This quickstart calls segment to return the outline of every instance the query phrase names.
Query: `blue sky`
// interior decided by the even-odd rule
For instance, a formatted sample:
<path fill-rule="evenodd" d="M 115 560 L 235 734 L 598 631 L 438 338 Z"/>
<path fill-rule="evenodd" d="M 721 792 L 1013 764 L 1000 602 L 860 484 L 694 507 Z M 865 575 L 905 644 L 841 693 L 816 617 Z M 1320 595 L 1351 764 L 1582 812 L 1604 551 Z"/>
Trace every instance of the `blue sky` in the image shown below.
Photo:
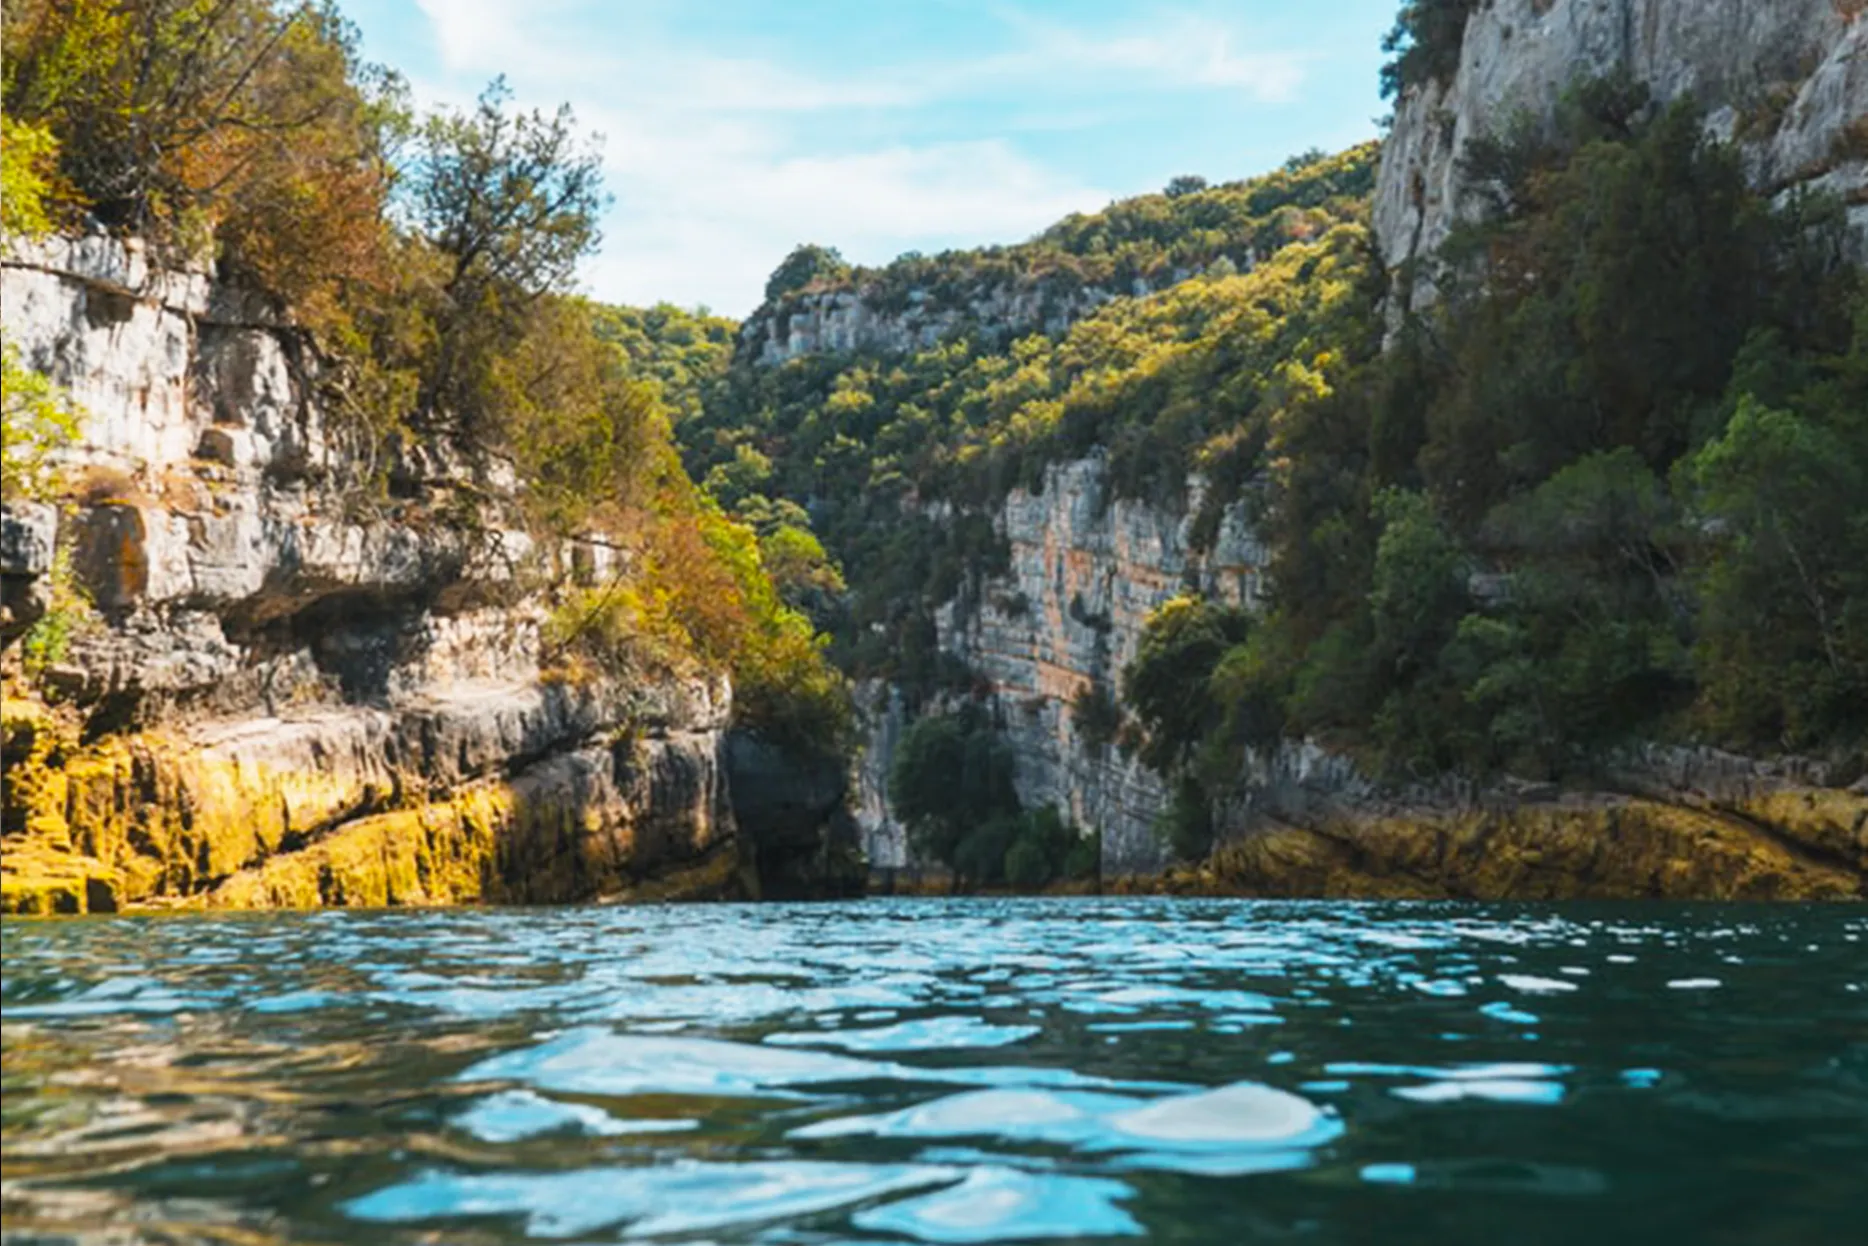
<path fill-rule="evenodd" d="M 757 303 L 765 278 L 796 242 L 832 244 L 853 262 L 881 263 L 902 252 L 1023 240 L 1062 215 L 1156 188 L 1182 172 L 1222 181 L 1262 171 L 1311 146 L 1335 150 L 1376 134 L 1379 43 L 1399 0 L 915 0 L 340 0 L 363 34 L 365 55 L 403 71 L 420 103 L 466 105 L 493 75 L 505 73 L 520 104 L 549 108 L 568 100 L 585 129 L 602 133 L 607 185 L 616 199 L 605 218 L 603 252 L 584 270 L 587 288 L 601 299 L 642 304 L 665 299 L 741 317 Z"/>

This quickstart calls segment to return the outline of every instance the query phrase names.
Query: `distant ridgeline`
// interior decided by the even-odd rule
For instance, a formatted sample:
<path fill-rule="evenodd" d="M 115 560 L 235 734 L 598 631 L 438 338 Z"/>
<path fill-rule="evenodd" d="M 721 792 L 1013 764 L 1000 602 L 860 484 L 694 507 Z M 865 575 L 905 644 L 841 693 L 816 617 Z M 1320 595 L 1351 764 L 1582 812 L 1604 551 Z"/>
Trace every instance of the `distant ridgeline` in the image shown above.
<path fill-rule="evenodd" d="M 906 258 L 880 270 L 838 268 L 834 253 L 802 247 L 775 277 L 772 301 L 749 318 L 736 364 L 707 389 L 703 415 L 678 429 L 688 467 L 728 509 L 762 519 L 802 508 L 842 569 L 851 591 L 821 616 L 839 638 L 837 653 L 857 673 L 889 676 L 924 693 L 962 674 L 938 671 L 931 612 L 1003 559 L 989 509 L 1017 485 L 1037 486 L 1046 465 L 1105 448 L 1123 493 L 1179 497 L 1195 465 L 1242 482 L 1251 472 L 1273 410 L 1379 346 L 1377 270 L 1364 222 L 1377 149 L 1371 143 L 1334 157 L 1305 156 L 1266 178 L 1208 188 L 1195 179 L 1064 222 L 1020 246 Z M 762 325 L 846 300 L 884 326 L 875 336 L 918 342 L 904 324 L 941 328 L 931 346 L 808 352 L 771 367 L 745 345 Z M 1024 305 L 1032 291 L 1057 309 L 1048 333 L 1038 318 L 1007 324 L 977 310 Z M 815 259 L 812 275 L 795 290 L 780 281 L 804 254 Z"/>
<path fill-rule="evenodd" d="M 1367 227 L 1375 146 L 1297 159 L 1269 177 L 1210 188 L 1195 179 L 1061 223 L 1027 243 L 852 270 L 827 248 L 801 248 L 783 265 L 679 438 L 689 470 L 731 512 L 829 558 L 791 597 L 835 637 L 834 657 L 851 675 L 886 679 L 914 705 L 963 701 L 980 679 L 939 642 L 940 612 L 976 610 L 1007 573 L 1004 499 L 1044 489 L 1047 465 L 1098 456 L 1114 499 L 1192 508 L 1189 547 L 1211 544 L 1228 509 L 1243 506 L 1267 555 L 1256 609 L 1194 600 L 1151 623 L 1119 681 L 1082 690 L 1085 731 L 1146 762 L 1174 795 L 1162 821 L 1182 855 L 1199 858 L 1250 754 L 1296 738 L 1317 741 L 1377 779 L 1418 783 L 1449 775 L 1586 782 L 1630 746 L 1660 742 L 1827 758 L 1831 785 L 1859 776 L 1868 728 L 1868 301 L 1844 193 L 1753 188 L 1740 147 L 1688 99 L 1664 104 L 1626 73 L 1572 83 L 1547 125 L 1523 121 L 1466 143 L 1459 164 L 1468 202 L 1441 248 L 1390 271 Z M 1404 15 L 1392 88 L 1416 91 L 1455 71 L 1467 4 L 1412 6 Z M 1430 282 L 1438 297 L 1403 313 L 1389 293 L 1395 281 Z M 1433 46 L 1407 36 L 1406 21 L 1426 21 Z"/>
<path fill-rule="evenodd" d="M 1098 214 L 1074 214 L 1026 243 L 925 257 L 912 252 L 879 269 L 851 268 L 829 247 L 802 245 L 775 271 L 766 288 L 766 303 L 752 314 L 741 331 L 741 357 L 772 364 L 815 351 L 899 353 L 928 348 L 962 334 L 1002 347 L 1021 334 L 1040 331 L 1054 336 L 1112 297 L 1145 295 L 1199 274 L 1244 271 L 1292 241 L 1314 236 L 1354 214 L 1373 188 L 1377 147 L 1372 142 L 1331 159 L 1318 152 L 1292 159 L 1283 170 L 1262 178 L 1211 187 L 1200 177 L 1178 177 L 1164 192 L 1118 201 Z"/>

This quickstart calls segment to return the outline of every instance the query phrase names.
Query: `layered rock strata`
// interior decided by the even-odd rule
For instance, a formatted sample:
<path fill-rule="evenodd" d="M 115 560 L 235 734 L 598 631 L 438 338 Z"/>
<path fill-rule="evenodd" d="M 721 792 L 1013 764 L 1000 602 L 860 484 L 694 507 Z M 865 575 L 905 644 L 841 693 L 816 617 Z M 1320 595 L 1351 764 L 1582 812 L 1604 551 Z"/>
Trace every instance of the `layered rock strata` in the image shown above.
<path fill-rule="evenodd" d="M 373 464 L 371 438 L 353 434 L 321 407 L 301 336 L 200 273 L 161 271 L 137 245 L 91 236 L 14 250 L 4 267 L 4 331 L 26 362 L 66 387 L 83 413 L 83 442 L 61 466 L 78 501 L 66 508 L 8 502 L 0 539 L 8 643 L 49 610 L 58 547 L 95 610 L 33 683 L 11 678 L 5 710 L 4 908 L 32 913 L 167 904 L 235 906 L 576 900 L 626 893 L 721 895 L 756 892 L 728 790 L 730 690 L 724 679 L 562 682 L 541 666 L 542 587 L 561 576 L 592 575 L 608 550 L 538 545 L 517 518 L 511 477 L 437 434 Z M 821 824 L 841 803 L 841 790 L 810 793 Z M 814 844 L 767 854 L 784 861 L 819 850 Z M 5 659 L 18 675 L 19 645 Z"/>
<path fill-rule="evenodd" d="M 1196 480 L 1187 504 L 1170 510 L 1113 495 L 1104 458 L 1093 457 L 1047 467 L 1041 491 L 1013 490 L 994 519 L 1010 547 L 1010 573 L 941 608 L 936 618 L 941 647 L 969 667 L 989 692 L 997 720 L 1015 756 L 1017 792 L 1028 807 L 1053 805 L 1083 828 L 1101 831 L 1106 873 L 1157 869 L 1166 859 L 1153 825 L 1167 798 L 1160 778 L 1110 741 L 1088 738 L 1073 707 L 1086 692 L 1116 696 L 1121 669 L 1133 658 L 1146 617 L 1160 603 L 1191 590 L 1247 605 L 1257 603 L 1265 555 L 1237 505 L 1226 510 L 1211 549 L 1194 549 L 1192 533 L 1202 487 Z M 870 734 L 859 773 L 859 810 L 871 863 L 895 868 L 908 863 L 902 829 L 887 809 L 886 776 L 904 722 L 898 695 L 879 687 L 866 696 Z"/>
<path fill-rule="evenodd" d="M 800 292 L 759 307 L 740 329 L 738 351 L 742 359 L 769 367 L 808 354 L 871 351 L 898 353 L 925 350 L 966 331 L 977 331 L 998 339 L 1034 332 L 1057 334 L 1113 296 L 1101 288 L 1068 286 L 1060 281 L 1034 277 L 1008 285 L 990 285 L 959 299 L 938 299 L 929 290 L 910 289 L 896 305 L 872 288 L 833 288 Z"/>

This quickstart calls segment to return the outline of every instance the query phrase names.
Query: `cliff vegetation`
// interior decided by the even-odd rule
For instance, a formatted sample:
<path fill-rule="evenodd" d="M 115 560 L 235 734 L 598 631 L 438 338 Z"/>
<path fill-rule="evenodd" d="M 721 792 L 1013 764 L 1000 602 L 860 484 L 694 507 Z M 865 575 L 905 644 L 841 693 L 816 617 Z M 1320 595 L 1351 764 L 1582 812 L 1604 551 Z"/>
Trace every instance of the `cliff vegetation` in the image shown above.
<path fill-rule="evenodd" d="M 1868 302 L 1838 199 L 1801 191 L 1772 199 L 1748 184 L 1741 156 L 1689 101 L 1661 106 L 1636 82 L 1612 76 L 1572 87 L 1554 126 L 1508 125 L 1469 148 L 1464 171 L 1486 208 L 1421 268 L 1386 273 L 1372 251 L 1354 175 L 1371 153 L 1302 159 L 1264 181 L 1145 197 L 1062 223 L 1030 244 L 863 273 L 819 253 L 774 286 L 779 302 L 844 284 L 865 293 L 1013 275 L 1007 264 L 1119 264 L 1122 274 L 1188 267 L 1168 286 L 1109 298 L 1058 331 L 1001 338 L 963 328 L 930 349 L 819 351 L 770 367 L 743 360 L 728 370 L 681 433 L 688 461 L 729 509 L 799 508 L 852 587 L 817 608 L 848 671 L 888 677 L 915 696 L 965 697 L 973 678 L 935 645 L 935 612 L 977 603 L 1006 557 L 990 516 L 1011 489 L 1043 490 L 1047 463 L 1105 455 L 1114 496 L 1176 502 L 1201 480 L 1194 542 L 1211 542 L 1228 507 L 1243 505 L 1269 548 L 1266 586 L 1255 612 L 1190 597 L 1161 609 L 1109 708 L 1087 689 L 1083 719 L 1167 777 L 1173 797 L 1163 825 L 1182 854 L 1198 858 L 1250 750 L 1294 738 L 1316 739 L 1396 784 L 1456 775 L 1590 781 L 1622 748 L 1654 740 L 1830 758 L 1845 784 L 1859 771 L 1868 725 L 1868 423 Z M 1391 47 L 1397 88 L 1452 72 L 1467 5 L 1407 7 Z M 1395 284 L 1427 279 L 1440 295 L 1396 322 L 1382 309 Z M 1212 233 L 1197 209 L 1223 202 L 1232 217 Z"/>

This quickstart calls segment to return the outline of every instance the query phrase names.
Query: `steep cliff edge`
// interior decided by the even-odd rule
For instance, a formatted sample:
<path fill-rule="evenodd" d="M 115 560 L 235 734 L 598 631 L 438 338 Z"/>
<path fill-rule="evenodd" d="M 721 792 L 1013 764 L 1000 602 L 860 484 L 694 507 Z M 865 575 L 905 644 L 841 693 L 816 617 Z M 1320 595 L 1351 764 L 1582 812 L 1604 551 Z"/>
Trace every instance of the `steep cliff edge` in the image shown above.
<path fill-rule="evenodd" d="M 620 894 L 711 895 L 756 893 L 729 795 L 729 683 L 717 675 L 637 681 L 555 674 L 540 633 L 548 613 L 540 589 L 560 578 L 591 577 L 610 555 L 604 547 L 536 542 L 518 518 L 511 472 L 441 436 L 402 445 L 381 468 L 316 402 L 301 337 L 201 274 L 160 272 L 136 244 L 90 237 L 16 245 L 3 272 L 5 333 L 28 364 L 66 386 L 84 414 L 83 443 L 63 465 L 77 505 L 8 505 L 3 546 L 8 641 L 59 604 L 48 599 L 61 545 L 95 616 L 27 687 L 11 647 L 5 721 L 4 907 L 11 912 L 67 912 L 141 905 L 294 905 L 578 900 Z M 840 803 L 840 790 L 823 798 L 820 819 Z"/>
<path fill-rule="evenodd" d="M 1461 171 L 1461 157 L 1478 137 L 1496 137 L 1520 118 L 1548 127 L 1566 90 L 1579 80 L 1625 72 L 1665 103 L 1689 95 L 1706 111 L 1710 129 L 1741 144 L 1754 183 L 1774 193 L 1807 186 L 1843 196 L 1864 254 L 1868 254 L 1868 28 L 1859 4 L 1825 0 L 1487 0 L 1477 5 L 1467 23 L 1455 76 L 1404 91 L 1383 150 L 1373 207 L 1373 226 L 1385 260 L 1392 269 L 1432 254 L 1477 207 Z M 1428 296 L 1425 287 L 1406 296 L 1417 301 Z"/>
<path fill-rule="evenodd" d="M 1015 784 L 1027 807 L 1054 806 L 1081 827 L 1100 830 L 1104 873 L 1144 873 L 1166 865 L 1165 847 L 1152 828 L 1167 798 L 1160 776 L 1080 722 L 1075 707 L 1085 695 L 1115 696 L 1121 670 L 1133 658 L 1148 612 L 1179 593 L 1196 590 L 1246 606 L 1257 602 L 1264 559 L 1239 506 L 1227 507 L 1211 550 L 1194 549 L 1190 531 L 1199 505 L 1199 481 L 1187 507 L 1169 509 L 1114 495 L 1103 456 L 1049 466 L 1041 490 L 1013 490 L 993 520 L 1009 547 L 1010 571 L 942 607 L 936 618 L 940 647 L 970 670 L 995 704 L 995 716 L 1016 760 Z M 908 857 L 900 826 L 888 813 L 885 784 L 899 730 L 899 709 L 891 715 L 886 692 L 872 692 L 871 729 L 860 781 L 865 839 L 872 862 L 899 867 Z"/>

